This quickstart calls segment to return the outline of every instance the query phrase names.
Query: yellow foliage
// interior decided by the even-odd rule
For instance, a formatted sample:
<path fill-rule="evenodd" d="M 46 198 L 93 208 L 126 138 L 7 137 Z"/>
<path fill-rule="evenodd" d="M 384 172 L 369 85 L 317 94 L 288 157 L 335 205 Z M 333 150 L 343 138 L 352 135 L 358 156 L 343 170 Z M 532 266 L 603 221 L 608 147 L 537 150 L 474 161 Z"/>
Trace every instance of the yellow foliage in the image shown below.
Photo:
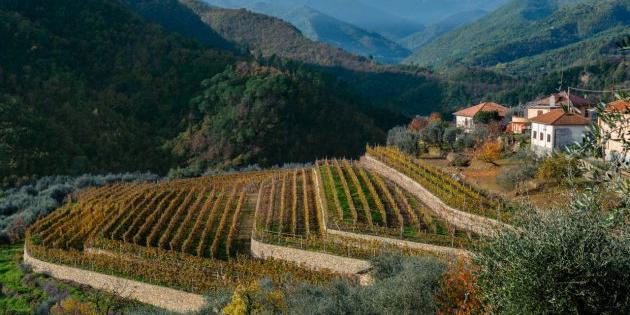
<path fill-rule="evenodd" d="M 97 310 L 91 304 L 78 301 L 72 298 L 67 298 L 60 303 L 56 305 L 51 308 L 51 314 L 56 315 L 98 315 Z"/>
<path fill-rule="evenodd" d="M 257 282 L 253 282 L 248 285 L 239 285 L 235 291 L 229 304 L 223 309 L 223 313 L 230 315 L 257 314 L 277 313 L 278 312 L 286 309 L 283 293 L 278 290 L 268 290 L 261 288 Z"/>
<path fill-rule="evenodd" d="M 496 165 L 496 161 L 497 161 L 501 158 L 501 154 L 503 149 L 501 144 L 497 141 L 487 141 L 476 151 L 475 155 L 479 160 Z"/>

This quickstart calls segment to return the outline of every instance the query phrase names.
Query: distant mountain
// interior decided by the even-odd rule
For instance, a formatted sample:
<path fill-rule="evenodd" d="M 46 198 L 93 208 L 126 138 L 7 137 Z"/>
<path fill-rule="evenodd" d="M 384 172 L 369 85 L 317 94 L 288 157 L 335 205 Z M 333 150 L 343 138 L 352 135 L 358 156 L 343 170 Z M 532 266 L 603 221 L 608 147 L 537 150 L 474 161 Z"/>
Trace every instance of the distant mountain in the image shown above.
<path fill-rule="evenodd" d="M 357 0 L 363 3 L 379 9 L 390 12 L 405 19 L 426 25 L 430 25 L 438 23 L 449 17 L 463 12 L 480 11 L 493 11 L 508 1 L 506 0 L 390 0 L 386 1 L 380 0 Z"/>
<path fill-rule="evenodd" d="M 590 63 L 601 58 L 613 57 L 618 52 L 613 43 L 630 33 L 630 1 L 624 0 L 513 0 L 482 19 L 458 29 L 421 48 L 405 61 L 408 63 L 439 68 L 450 67 L 459 65 L 493 67 L 499 70 L 529 75 L 542 71 L 553 71 L 561 68 Z"/>
<path fill-rule="evenodd" d="M 424 27 L 422 23 L 402 17 L 402 16 L 390 13 L 390 11 L 381 9 L 368 4 L 363 0 L 296 0 L 302 1 L 308 6 L 328 15 L 338 19 L 355 25 L 370 31 L 376 32 L 388 38 L 396 41 L 419 31 Z M 396 5 L 388 1 L 381 1 L 390 5 Z"/>
<path fill-rule="evenodd" d="M 377 33 L 367 31 L 351 24 L 339 20 L 318 11 L 305 5 L 297 5 L 272 2 L 253 2 L 241 1 L 237 3 L 220 0 L 204 0 L 215 6 L 230 8 L 245 8 L 251 11 L 283 19 L 299 29 L 307 38 L 333 46 L 361 56 L 374 58 L 378 62 L 391 64 L 400 62 L 411 54 L 409 50 Z"/>
<path fill-rule="evenodd" d="M 370 5 L 365 4 L 363 0 L 203 0 L 206 2 L 219 7 L 228 8 L 247 8 L 260 13 L 269 14 L 279 17 L 283 17 L 296 7 L 306 7 L 318 11 L 319 13 L 368 31 L 369 32 L 375 32 L 391 40 L 396 41 L 423 29 L 422 23 L 407 19 Z M 265 4 L 273 6 L 282 11 L 274 10 L 273 13 L 269 11 L 256 11 L 256 7 L 261 4 Z"/>
<path fill-rule="evenodd" d="M 245 9 L 225 9 L 211 7 L 197 0 L 179 0 L 188 6 L 197 14 L 214 30 L 227 39 L 245 48 L 255 55 L 259 54 L 265 57 L 276 56 L 297 60 L 305 63 L 325 66 L 340 67 L 357 70 L 365 70 L 372 69 L 375 64 L 367 58 L 353 55 L 341 49 L 330 46 L 326 44 L 315 42 L 305 37 L 296 27 L 278 18 L 251 12 Z"/>
<path fill-rule="evenodd" d="M 472 11 L 466 11 L 455 14 L 427 27 L 423 30 L 417 33 L 411 35 L 401 40 L 402 45 L 408 49 L 412 50 L 416 50 L 435 40 L 441 36 L 461 26 L 475 21 L 488 14 L 488 12 L 483 10 L 474 10 Z"/>

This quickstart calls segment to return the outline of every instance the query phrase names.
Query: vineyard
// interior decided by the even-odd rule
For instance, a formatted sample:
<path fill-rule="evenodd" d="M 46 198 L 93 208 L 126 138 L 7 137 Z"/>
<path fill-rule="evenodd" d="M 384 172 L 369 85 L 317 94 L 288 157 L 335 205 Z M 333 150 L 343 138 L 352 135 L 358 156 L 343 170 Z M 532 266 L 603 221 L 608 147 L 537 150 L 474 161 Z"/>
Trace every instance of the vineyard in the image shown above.
<path fill-rule="evenodd" d="M 241 252 L 247 252 L 242 243 L 248 239 L 249 227 L 242 225 L 242 218 L 253 214 L 253 210 L 247 201 L 249 194 L 255 192 L 255 185 L 250 183 L 256 178 L 245 177 L 174 181 L 155 184 L 141 184 L 119 185 L 87 191 L 81 195 L 78 202 L 68 204 L 32 227 L 31 234 L 36 239 L 41 240 L 41 244 L 49 248 L 82 250 L 86 241 L 96 237 L 148 247 L 153 247 L 203 257 L 227 259 Z"/>
<path fill-rule="evenodd" d="M 256 217 L 256 225 L 257 231 L 288 235 L 292 236 L 315 237 L 324 235 L 324 220 L 315 186 L 316 178 L 311 168 L 305 168 L 279 172 L 275 174 L 261 186 L 259 193 L 258 210 Z"/>
<path fill-rule="evenodd" d="M 442 171 L 420 160 L 414 158 L 393 147 L 367 147 L 367 155 L 382 162 L 414 180 L 450 206 L 457 209 L 473 214 L 495 219 L 504 222 L 509 222 L 511 218 L 511 211 L 505 202 L 497 196 L 493 196 L 472 186 L 455 179 Z"/>
<path fill-rule="evenodd" d="M 250 251 L 252 236 L 259 242 L 348 257 L 363 259 L 387 252 L 408 255 L 436 254 L 425 247 L 407 248 L 373 239 L 339 234 L 347 232 L 464 249 L 476 242 L 478 236 L 457 229 L 435 216 L 424 204 L 392 182 L 352 161 L 344 160 L 324 160 L 316 163 L 314 167 L 266 171 L 151 183 L 120 184 L 84 190 L 72 196 L 71 201 L 28 228 L 26 245 L 31 255 L 47 261 L 128 277 L 152 283 L 198 292 L 229 286 L 266 276 L 279 282 L 292 281 L 326 282 L 340 275 L 327 272 L 306 270 L 293 263 L 251 258 Z M 326 233 L 336 229 L 339 233 Z"/>
<path fill-rule="evenodd" d="M 372 171 L 365 169 L 356 163 L 346 160 L 324 160 L 317 163 L 317 169 L 322 179 L 322 185 L 326 202 L 328 228 L 367 234 L 405 239 L 413 241 L 445 246 L 466 247 L 475 236 L 454 228 L 431 213 L 422 203 L 399 187 Z"/>

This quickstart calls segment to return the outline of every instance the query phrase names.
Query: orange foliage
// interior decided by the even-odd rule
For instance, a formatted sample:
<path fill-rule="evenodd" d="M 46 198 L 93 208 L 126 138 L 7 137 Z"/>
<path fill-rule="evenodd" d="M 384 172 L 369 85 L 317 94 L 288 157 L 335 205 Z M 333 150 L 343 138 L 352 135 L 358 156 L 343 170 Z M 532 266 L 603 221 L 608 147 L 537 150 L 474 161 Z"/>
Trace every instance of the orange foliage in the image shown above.
<path fill-rule="evenodd" d="M 441 290 L 436 297 L 438 308 L 437 315 L 453 314 L 462 315 L 481 314 L 485 313 L 479 298 L 480 291 L 477 285 L 477 279 L 473 272 L 473 267 L 468 258 L 460 257 L 458 259 L 449 261 L 447 271 L 442 279 Z"/>
<path fill-rule="evenodd" d="M 427 118 L 425 117 L 420 116 L 416 116 L 411 122 L 409 126 L 409 129 L 418 132 L 422 130 L 427 127 L 429 122 Z"/>
<path fill-rule="evenodd" d="M 501 154 L 503 149 L 502 145 L 497 141 L 487 140 L 475 153 L 475 157 L 480 160 L 489 163 L 496 165 L 496 161 L 497 161 L 501 158 Z"/>

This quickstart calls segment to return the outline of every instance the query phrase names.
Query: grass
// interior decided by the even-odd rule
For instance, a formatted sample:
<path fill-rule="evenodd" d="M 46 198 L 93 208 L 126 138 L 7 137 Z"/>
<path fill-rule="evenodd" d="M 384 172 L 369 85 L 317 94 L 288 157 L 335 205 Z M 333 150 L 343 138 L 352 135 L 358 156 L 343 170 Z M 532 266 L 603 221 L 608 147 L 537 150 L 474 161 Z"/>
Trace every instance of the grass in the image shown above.
<path fill-rule="evenodd" d="M 19 245 L 4 246 L 0 247 L 0 282 L 2 285 L 4 294 L 0 294 L 0 313 L 5 314 L 31 314 L 30 300 L 34 299 L 32 295 L 39 296 L 44 292 L 32 292 L 32 289 L 22 284 L 22 280 L 24 273 L 19 269 L 18 264 L 22 256 L 23 247 L 20 243 Z"/>
<path fill-rule="evenodd" d="M 83 287 L 77 287 L 68 283 L 56 280 L 42 274 L 27 273 L 19 267 L 22 260 L 23 244 L 17 244 L 8 246 L 0 246 L 0 283 L 2 287 L 2 293 L 0 293 L 0 315 L 9 315 L 34 314 L 37 309 L 44 305 L 48 308 L 63 299 L 69 298 L 90 305 L 100 312 L 107 309 L 120 311 L 134 309 L 157 311 L 157 309 L 137 302 L 128 301 L 117 298 L 96 290 Z"/>

